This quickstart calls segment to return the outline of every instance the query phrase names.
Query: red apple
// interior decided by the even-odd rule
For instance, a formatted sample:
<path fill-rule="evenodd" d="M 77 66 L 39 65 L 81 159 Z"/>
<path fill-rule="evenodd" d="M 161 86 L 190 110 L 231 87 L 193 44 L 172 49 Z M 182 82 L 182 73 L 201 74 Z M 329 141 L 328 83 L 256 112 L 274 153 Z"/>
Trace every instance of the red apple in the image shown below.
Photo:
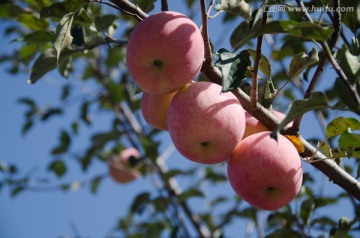
<path fill-rule="evenodd" d="M 141 106 L 141 111 L 144 118 L 147 123 L 153 127 L 156 128 L 163 130 L 168 130 L 167 121 L 167 114 L 169 105 L 176 92 L 169 93 L 167 94 L 151 94 L 144 92 L 142 93 Z"/>
<path fill-rule="evenodd" d="M 137 149 L 133 148 L 128 148 L 123 150 L 122 150 L 119 155 L 119 156 L 111 158 L 110 159 L 108 165 L 109 173 L 110 175 L 116 182 L 121 183 L 127 183 L 132 181 L 136 179 L 141 176 L 140 172 L 138 171 L 138 167 L 133 165 L 134 161 L 130 161 L 132 159 L 136 160 L 141 158 L 141 154 L 140 153 Z"/>
<path fill-rule="evenodd" d="M 228 175 L 231 186 L 238 195 L 250 204 L 258 208 L 266 210 L 276 210 L 286 205 L 295 198 L 301 188 L 303 175 L 302 167 L 300 158 L 296 149 L 290 141 L 285 137 L 279 134 L 277 141 L 270 137 L 271 132 L 267 131 L 254 134 L 249 136 L 241 141 L 228 161 Z"/>
<path fill-rule="evenodd" d="M 168 109 L 168 129 L 172 140 L 175 146 L 180 153 L 187 158 L 195 162 L 206 164 L 213 164 L 225 161 L 232 153 L 239 142 L 242 138 L 245 128 L 245 117 L 243 108 L 235 96 L 231 93 L 221 93 L 221 86 L 208 82 L 195 82 L 181 89 L 174 97 Z"/>
<path fill-rule="evenodd" d="M 246 125 L 245 132 L 243 138 L 245 138 L 253 134 L 264 131 L 269 131 L 267 127 L 265 126 L 260 122 L 253 116 L 250 113 L 246 112 L 245 113 L 246 121 Z M 272 113 L 279 121 L 282 121 L 285 117 L 286 115 L 280 112 L 273 110 Z M 289 123 L 288 126 L 291 126 L 292 124 L 293 123 Z"/>
<path fill-rule="evenodd" d="M 163 11 L 150 16 L 145 19 L 137 25 L 129 37 L 126 54 L 126 59 L 129 73 L 134 81 L 142 90 L 152 94 L 163 94 L 176 91 L 186 84 L 194 79 L 200 70 L 204 57 L 204 45 L 202 35 L 195 23 L 188 17 L 180 13 L 169 11 Z"/>

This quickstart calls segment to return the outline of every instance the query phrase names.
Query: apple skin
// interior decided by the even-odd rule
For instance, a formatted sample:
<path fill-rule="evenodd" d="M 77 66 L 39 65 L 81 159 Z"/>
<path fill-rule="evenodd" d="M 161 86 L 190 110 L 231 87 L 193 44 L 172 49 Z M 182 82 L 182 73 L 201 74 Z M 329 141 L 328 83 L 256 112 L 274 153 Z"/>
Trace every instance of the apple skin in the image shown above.
<path fill-rule="evenodd" d="M 140 177 L 141 173 L 137 170 L 138 168 L 137 166 L 133 167 L 129 162 L 130 157 L 141 158 L 141 154 L 140 153 L 137 149 L 133 148 L 128 148 L 123 150 L 122 150 L 119 155 L 120 156 L 110 158 L 108 165 L 109 174 L 116 182 L 121 183 L 128 183 Z"/>
<path fill-rule="evenodd" d="M 238 195 L 250 204 L 258 208 L 266 210 L 276 210 L 286 205 L 295 198 L 301 188 L 303 176 L 303 172 L 300 158 L 296 149 L 288 139 L 280 134 L 278 136 L 278 141 L 270 137 L 271 132 L 260 132 L 249 136 L 241 141 L 228 161 L 228 176 L 231 186 Z"/>
<path fill-rule="evenodd" d="M 245 132 L 243 138 L 243 139 L 253 134 L 264 131 L 269 131 L 269 129 L 256 119 L 256 118 L 246 111 L 245 110 L 246 124 Z M 273 110 L 272 113 L 279 121 L 282 121 L 285 117 L 286 115 L 280 112 Z M 288 126 L 291 126 L 292 124 L 293 123 L 289 123 Z"/>
<path fill-rule="evenodd" d="M 156 95 L 147 93 L 148 92 L 143 92 L 142 94 L 141 105 L 141 110 L 143 117 L 148 124 L 155 128 L 163 130 L 168 130 L 167 121 L 167 114 L 169 105 L 174 96 L 175 96 L 176 92 L 169 93 L 167 94 L 160 94 Z"/>
<path fill-rule="evenodd" d="M 176 91 L 186 84 L 194 79 L 200 70 L 204 59 L 204 44 L 201 32 L 193 21 L 186 16 L 180 13 L 169 11 L 163 11 L 150 16 L 145 19 L 136 26 L 129 38 L 126 53 L 126 60 L 129 73 L 134 81 L 142 90 L 151 94 L 164 94 Z"/>
<path fill-rule="evenodd" d="M 216 84 L 208 82 L 195 82 L 181 89 L 174 97 L 168 109 L 168 128 L 170 136 L 176 148 L 183 156 L 192 161 L 203 164 L 214 164 L 222 162 L 229 158 L 236 146 L 242 138 L 245 128 L 245 116 L 243 108 L 235 96 L 231 93 L 221 93 L 222 87 Z"/>

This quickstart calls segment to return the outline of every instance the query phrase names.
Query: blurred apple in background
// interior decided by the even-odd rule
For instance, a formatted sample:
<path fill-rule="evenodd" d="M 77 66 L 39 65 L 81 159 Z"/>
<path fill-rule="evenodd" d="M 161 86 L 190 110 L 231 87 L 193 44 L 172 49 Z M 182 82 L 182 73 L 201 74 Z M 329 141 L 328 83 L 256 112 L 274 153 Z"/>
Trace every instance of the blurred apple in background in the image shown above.
<path fill-rule="evenodd" d="M 138 170 L 138 167 L 141 156 L 140 152 L 137 149 L 133 148 L 128 148 L 123 150 L 122 150 L 119 155 L 120 156 L 113 157 L 109 159 L 108 167 L 110 176 L 117 182 L 120 183 L 127 183 L 132 181 L 136 179 L 141 176 L 141 174 Z"/>

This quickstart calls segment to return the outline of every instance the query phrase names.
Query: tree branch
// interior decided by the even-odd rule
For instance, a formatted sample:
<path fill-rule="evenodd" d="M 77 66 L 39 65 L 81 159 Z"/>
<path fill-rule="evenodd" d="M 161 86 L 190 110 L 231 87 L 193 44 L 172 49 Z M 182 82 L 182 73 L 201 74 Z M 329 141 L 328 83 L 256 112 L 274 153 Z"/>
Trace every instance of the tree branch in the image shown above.
<path fill-rule="evenodd" d="M 332 160 L 326 158 L 326 156 L 321 153 L 304 139 L 300 135 L 299 138 L 304 145 L 305 151 L 299 155 L 303 157 L 313 157 L 315 162 L 311 163 L 311 164 L 323 173 L 332 181 L 350 194 L 355 198 L 360 201 L 360 183 L 354 178 L 346 172 L 340 167 Z M 238 99 L 242 105 L 245 110 L 249 112 L 264 125 L 270 130 L 274 130 L 277 128 L 279 121 L 266 109 L 257 102 L 256 109 L 257 110 L 253 110 L 250 100 L 249 96 L 244 92 L 238 88 L 232 91 L 232 92 Z M 221 72 L 214 67 L 208 66 L 202 66 L 202 73 L 208 77 L 210 81 L 215 82 L 221 82 L 222 79 Z"/>
<path fill-rule="evenodd" d="M 261 51 L 262 45 L 263 35 L 260 35 L 257 39 L 257 44 L 254 62 L 254 66 L 252 72 L 252 82 L 250 94 L 251 104 L 254 110 L 256 106 L 258 98 L 258 73 L 259 65 L 261 57 Z M 266 5 L 262 15 L 262 19 L 261 26 L 263 26 L 266 24 L 268 16 L 268 6 Z"/>
<path fill-rule="evenodd" d="M 129 1 L 127 0 L 109 0 L 113 3 L 124 13 L 132 16 L 138 20 L 139 21 L 140 21 L 146 18 L 148 15 L 144 12 L 138 7 Z"/>

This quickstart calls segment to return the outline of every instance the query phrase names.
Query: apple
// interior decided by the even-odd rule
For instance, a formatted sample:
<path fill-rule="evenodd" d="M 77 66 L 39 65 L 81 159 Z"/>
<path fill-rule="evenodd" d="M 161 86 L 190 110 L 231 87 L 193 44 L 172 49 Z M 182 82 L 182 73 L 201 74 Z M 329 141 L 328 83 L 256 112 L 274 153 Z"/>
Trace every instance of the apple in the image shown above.
<path fill-rule="evenodd" d="M 141 106 L 141 110 L 143 117 L 148 124 L 155 128 L 163 130 L 168 130 L 167 121 L 167 114 L 169 105 L 173 97 L 175 96 L 176 92 L 174 92 L 166 94 L 150 94 L 146 92 L 142 92 Z"/>
<path fill-rule="evenodd" d="M 132 78 L 135 82 L 142 90 L 151 94 L 164 94 L 176 91 L 186 84 L 194 79 L 200 70 L 204 57 L 204 44 L 201 32 L 193 21 L 186 16 L 180 13 L 169 11 L 165 11 L 154 14 L 148 17 L 138 24 L 132 32 L 128 40 L 126 55 L 126 61 L 129 73 Z"/>
<path fill-rule="evenodd" d="M 246 125 L 245 132 L 243 138 L 245 138 L 253 134 L 264 131 L 269 131 L 269 129 L 260 122 L 253 116 L 249 113 L 250 112 L 245 111 Z M 273 110 L 272 113 L 279 121 L 282 121 L 285 117 L 286 115 L 280 112 Z M 288 126 L 291 126 L 292 124 L 293 123 L 289 123 Z"/>
<path fill-rule="evenodd" d="M 286 205 L 296 197 L 302 185 L 303 173 L 300 158 L 296 149 L 292 143 L 285 137 L 279 134 L 277 141 L 270 137 L 271 132 L 267 131 L 257 133 L 249 136 L 242 140 L 238 145 L 228 161 L 228 167 L 227 167 L 229 182 L 236 193 L 242 198 L 250 204 L 258 208 L 266 210 L 276 210 Z"/>
<path fill-rule="evenodd" d="M 215 164 L 225 161 L 232 153 L 244 134 L 245 126 L 245 116 L 243 108 L 235 96 L 231 93 L 221 93 L 222 87 L 216 84 L 208 82 L 194 82 L 179 90 L 171 102 L 168 111 L 168 117 L 167 121 L 169 134 L 176 148 L 183 156 L 192 161 L 204 164 Z"/>
<path fill-rule="evenodd" d="M 120 152 L 119 156 L 114 157 L 110 158 L 108 165 L 109 173 L 110 175 L 116 182 L 121 183 L 127 183 L 132 181 L 136 179 L 141 176 L 140 172 L 138 170 L 138 164 L 137 162 L 141 159 L 141 155 L 139 151 L 137 149 L 133 148 L 126 148 Z"/>

